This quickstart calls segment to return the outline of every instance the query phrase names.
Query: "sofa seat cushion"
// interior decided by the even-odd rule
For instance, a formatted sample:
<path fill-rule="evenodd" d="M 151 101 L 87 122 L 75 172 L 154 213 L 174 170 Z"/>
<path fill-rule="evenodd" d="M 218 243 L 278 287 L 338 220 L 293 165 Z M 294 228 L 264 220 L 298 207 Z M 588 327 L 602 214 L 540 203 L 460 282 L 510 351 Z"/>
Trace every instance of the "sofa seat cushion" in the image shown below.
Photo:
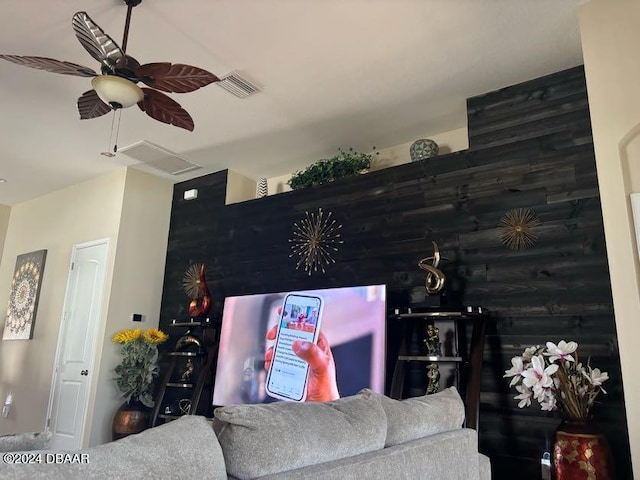
<path fill-rule="evenodd" d="M 458 392 L 453 386 L 438 393 L 400 400 L 396 400 L 385 396 L 373 394 L 379 396 L 386 416 L 388 427 L 385 446 L 391 446 L 443 432 L 460 429 L 464 421 L 464 405 Z"/>
<path fill-rule="evenodd" d="M 44 432 L 36 432 L 12 434 L 4 435 L 0 436 L 0 452 L 6 452 L 27 451 L 48 449 L 51 437 L 51 432 L 46 431 Z"/>
<path fill-rule="evenodd" d="M 222 407 L 215 410 L 214 426 L 223 451 L 228 474 L 241 480 L 245 480 L 351 456 L 382 449 L 385 441 L 387 428 L 385 416 L 379 398 L 369 393 L 364 393 L 329 402 L 308 402 L 304 403 L 284 402 L 265 404 Z"/>
<path fill-rule="evenodd" d="M 323 464 L 314 465 L 277 474 L 261 477 L 257 480 L 420 480 L 491 480 L 491 474 L 488 459 L 477 452 L 477 436 L 475 431 L 470 429 L 458 429 L 450 432 L 445 432 L 405 443 L 374 452 L 365 453 L 360 455 Z M 480 469 L 481 463 L 486 468 Z"/>

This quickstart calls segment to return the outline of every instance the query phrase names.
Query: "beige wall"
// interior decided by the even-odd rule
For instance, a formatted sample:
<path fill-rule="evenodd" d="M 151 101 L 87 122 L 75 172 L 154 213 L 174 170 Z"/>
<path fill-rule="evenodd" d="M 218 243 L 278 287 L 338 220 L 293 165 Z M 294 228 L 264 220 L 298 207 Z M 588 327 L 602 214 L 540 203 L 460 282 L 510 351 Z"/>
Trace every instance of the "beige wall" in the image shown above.
<path fill-rule="evenodd" d="M 44 430 L 59 329 L 70 262 L 71 248 L 75 244 L 108 237 L 113 247 L 117 235 L 126 170 L 122 169 L 104 177 L 79 184 L 12 207 L 6 237 L 0 272 L 0 308 L 6 307 L 16 256 L 20 254 L 41 249 L 48 249 L 34 331 L 33 340 L 0 341 L 0 399 L 4 399 L 8 391 L 12 391 L 14 395 L 14 405 L 8 418 L 0 418 L 0 433 Z M 107 262 L 107 271 L 112 272 L 113 248 Z M 105 287 L 108 294 L 110 276 Z"/>
<path fill-rule="evenodd" d="M 244 201 L 256 198 L 257 181 L 231 170 L 227 170 L 227 182 L 225 204 L 230 204 Z"/>
<path fill-rule="evenodd" d="M 96 362 L 90 380 L 89 407 L 83 445 L 93 445 L 110 440 L 111 422 L 115 410 L 121 402 L 113 380 L 113 370 L 119 358 L 119 352 L 109 339 L 115 331 L 132 326 L 157 327 L 164 273 L 173 185 L 168 181 L 131 168 L 123 168 L 113 173 L 12 207 L 0 271 L 0 305 L 6 305 L 15 259 L 18 254 L 44 248 L 48 250 L 33 340 L 0 342 L 0 401 L 11 390 L 14 395 L 14 406 L 8 418 L 0 418 L 0 433 L 44 430 L 71 252 L 74 244 L 106 238 L 110 241 L 104 302 L 99 330 Z M 142 313 L 146 319 L 141 325 L 130 321 L 132 313 Z"/>
<path fill-rule="evenodd" d="M 0 205 L 0 262 L 1 262 L 8 225 L 11 209 L 11 207 L 4 205 Z"/>
<path fill-rule="evenodd" d="M 640 336 L 640 268 L 630 207 L 629 193 L 640 192 L 637 179 L 640 173 L 640 55 L 640 3 L 636 0 L 591 0 L 580 8 L 580 24 L 601 199 L 622 369 L 628 424 L 635 478 L 640 478 L 640 376 L 637 371 L 637 347 Z"/>
<path fill-rule="evenodd" d="M 123 402 L 113 380 L 114 369 L 120 360 L 119 348 L 110 341 L 114 332 L 126 328 L 154 328 L 158 327 L 169 227 L 173 184 L 167 180 L 131 168 L 127 170 L 117 243 L 112 245 L 116 253 L 107 318 L 99 338 L 103 338 L 97 350 L 100 361 L 96 388 L 90 402 L 94 407 L 88 416 L 89 445 L 93 446 L 111 441 L 111 424 L 114 412 Z M 143 323 L 135 322 L 131 320 L 133 313 L 143 314 Z"/>

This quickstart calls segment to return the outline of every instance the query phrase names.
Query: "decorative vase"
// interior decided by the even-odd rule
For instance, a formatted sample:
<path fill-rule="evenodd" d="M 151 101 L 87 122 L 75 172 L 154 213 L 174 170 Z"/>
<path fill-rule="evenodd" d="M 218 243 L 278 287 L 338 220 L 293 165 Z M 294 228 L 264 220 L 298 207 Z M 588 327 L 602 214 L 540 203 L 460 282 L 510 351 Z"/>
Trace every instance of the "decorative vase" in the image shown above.
<path fill-rule="evenodd" d="M 261 177 L 263 178 L 260 178 L 257 185 L 256 194 L 256 198 L 262 198 L 267 196 L 268 194 L 268 189 L 267 180 L 265 177 Z"/>
<path fill-rule="evenodd" d="M 127 402 L 123 403 L 116 412 L 112 424 L 112 438 L 114 441 L 132 434 L 139 433 L 150 427 L 151 409 L 137 399 L 132 398 Z"/>
<path fill-rule="evenodd" d="M 556 480 L 613 480 L 615 477 L 613 469 L 613 462 L 610 448 L 605 435 L 599 432 L 596 427 L 587 420 L 564 420 L 556 431 L 553 444 L 553 462 Z"/>
<path fill-rule="evenodd" d="M 436 142 L 430 139 L 417 139 L 410 147 L 410 153 L 411 161 L 414 162 L 425 159 L 431 158 L 437 156 L 439 152 L 439 147 Z"/>

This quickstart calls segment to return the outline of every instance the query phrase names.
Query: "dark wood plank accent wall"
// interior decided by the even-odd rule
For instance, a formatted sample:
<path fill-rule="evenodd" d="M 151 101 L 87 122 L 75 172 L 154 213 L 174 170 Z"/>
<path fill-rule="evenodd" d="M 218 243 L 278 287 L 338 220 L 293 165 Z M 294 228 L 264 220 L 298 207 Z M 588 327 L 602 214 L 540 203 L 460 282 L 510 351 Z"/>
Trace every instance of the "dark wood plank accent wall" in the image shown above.
<path fill-rule="evenodd" d="M 626 418 L 584 73 L 581 66 L 467 100 L 470 149 L 424 161 L 405 164 L 322 186 L 224 206 L 227 172 L 219 172 L 175 185 L 160 324 L 164 329 L 172 318 L 186 318 L 188 300 L 180 287 L 183 274 L 190 263 L 205 262 L 214 303 L 212 314 L 219 317 L 225 296 L 302 289 L 378 283 L 388 284 L 388 306 L 405 305 L 413 291 L 423 285 L 424 273 L 416 267 L 418 260 L 432 253 L 431 239 L 436 241 L 449 261 L 443 267 L 448 276 L 448 299 L 491 309 L 492 314 L 484 358 L 479 436 L 481 451 L 491 456 L 495 479 L 540 478 L 540 457 L 560 420 L 534 406 L 520 410 L 502 375 L 513 357 L 529 345 L 564 339 L 577 341 L 583 360 L 592 355 L 592 365 L 608 371 L 611 378 L 594 412 L 613 445 L 619 478 L 631 478 Z M 293 223 L 318 207 L 331 212 L 342 225 L 343 243 L 325 274 L 309 275 L 295 268 L 295 259 L 289 257 Z M 510 208 L 532 208 L 542 222 L 535 245 L 526 251 L 511 251 L 501 244 L 497 234 L 498 221 Z M 181 194 L 192 187 L 199 190 L 197 201 L 184 201 Z M 394 328 L 389 325 L 390 351 L 393 356 Z"/>

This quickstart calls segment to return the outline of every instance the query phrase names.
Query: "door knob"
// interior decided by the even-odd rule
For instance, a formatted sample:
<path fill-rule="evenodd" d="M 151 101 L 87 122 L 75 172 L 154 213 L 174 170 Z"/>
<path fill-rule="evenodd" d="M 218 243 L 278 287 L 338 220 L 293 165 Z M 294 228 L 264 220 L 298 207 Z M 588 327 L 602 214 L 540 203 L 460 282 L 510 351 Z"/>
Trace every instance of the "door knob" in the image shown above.
<path fill-rule="evenodd" d="M 88 370 L 82 370 L 80 374 L 84 376 L 87 376 L 88 374 Z"/>

